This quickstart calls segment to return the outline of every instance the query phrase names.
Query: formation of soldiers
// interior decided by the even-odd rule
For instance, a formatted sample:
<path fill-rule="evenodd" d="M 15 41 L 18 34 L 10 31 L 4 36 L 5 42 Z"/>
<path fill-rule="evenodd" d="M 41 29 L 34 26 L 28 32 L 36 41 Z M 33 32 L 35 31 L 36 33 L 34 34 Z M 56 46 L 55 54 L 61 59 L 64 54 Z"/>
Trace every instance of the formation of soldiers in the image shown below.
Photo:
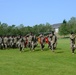
<path fill-rule="evenodd" d="M 43 44 L 46 42 L 48 44 L 48 48 L 52 50 L 53 51 L 56 49 L 57 45 L 57 37 L 54 33 L 54 31 L 51 31 L 53 32 L 48 35 L 44 37 L 42 34 L 39 36 L 40 43 L 41 49 L 42 51 L 45 45 Z"/>
<path fill-rule="evenodd" d="M 30 51 L 34 51 L 35 49 L 38 45 L 39 43 L 40 45 L 40 49 L 43 50 L 44 50 L 45 44 L 47 43 L 48 44 L 48 48 L 52 50 L 53 52 L 56 48 L 57 44 L 57 38 L 55 34 L 54 33 L 53 31 L 52 33 L 51 33 L 46 36 L 45 36 L 42 34 L 41 33 L 38 37 L 31 33 L 29 35 L 23 36 L 19 35 L 21 36 L 0 36 L 0 49 L 5 49 L 14 48 L 12 49 L 17 48 L 19 48 L 20 51 L 24 51 L 25 50 L 23 49 L 28 47 Z"/>
<path fill-rule="evenodd" d="M 45 36 L 42 34 L 41 33 L 38 37 L 31 33 L 29 35 L 23 36 L 19 35 L 21 36 L 0 36 L 0 49 L 4 50 L 2 49 L 7 49 L 14 48 L 12 49 L 16 48 L 20 48 L 19 49 L 21 52 L 24 51 L 24 48 L 29 48 L 30 51 L 34 51 L 37 46 L 39 45 L 40 46 L 40 50 L 42 50 L 43 52 L 46 43 L 47 45 L 48 43 L 48 48 L 54 52 L 55 48 L 56 50 L 57 44 L 57 37 L 54 33 L 54 31 L 52 31 L 52 32 Z M 72 31 L 70 37 L 70 42 L 71 46 L 70 44 L 73 55 L 76 48 L 75 43 L 75 39 L 76 37 L 74 33 Z"/>

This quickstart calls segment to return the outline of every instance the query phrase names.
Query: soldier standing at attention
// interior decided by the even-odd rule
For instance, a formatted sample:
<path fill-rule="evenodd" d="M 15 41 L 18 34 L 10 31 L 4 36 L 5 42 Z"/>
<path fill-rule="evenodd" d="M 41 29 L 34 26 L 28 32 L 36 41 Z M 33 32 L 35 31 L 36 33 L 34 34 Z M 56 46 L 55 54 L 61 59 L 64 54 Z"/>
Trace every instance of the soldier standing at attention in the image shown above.
<path fill-rule="evenodd" d="M 75 47 L 75 39 L 76 37 L 74 33 L 72 32 L 71 31 L 70 40 L 70 41 L 72 52 L 74 55 Z"/>
<path fill-rule="evenodd" d="M 55 48 L 56 50 L 57 42 L 57 37 L 54 33 L 54 31 L 52 31 L 52 41 L 51 42 L 52 50 L 53 52 Z"/>

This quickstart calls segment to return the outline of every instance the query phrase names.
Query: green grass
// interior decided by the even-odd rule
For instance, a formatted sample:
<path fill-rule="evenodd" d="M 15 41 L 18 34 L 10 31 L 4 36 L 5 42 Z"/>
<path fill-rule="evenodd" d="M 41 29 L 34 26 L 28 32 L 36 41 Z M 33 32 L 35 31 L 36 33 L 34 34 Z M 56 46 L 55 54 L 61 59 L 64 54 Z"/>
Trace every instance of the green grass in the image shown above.
<path fill-rule="evenodd" d="M 4 50 L 0 50 L 0 75 L 76 75 L 76 51 L 74 55 L 73 53 L 72 55 L 70 47 L 70 43 L 69 39 L 59 39 L 58 41 L 58 45 L 56 50 L 54 51 L 56 52 L 53 52 L 47 48 L 47 45 L 46 48 L 45 47 L 44 51 L 41 51 L 39 48 L 39 47 L 35 50 L 37 51 L 31 52 L 30 51 L 30 50 L 25 48 L 25 52 L 19 53 L 21 52 L 17 49 Z"/>

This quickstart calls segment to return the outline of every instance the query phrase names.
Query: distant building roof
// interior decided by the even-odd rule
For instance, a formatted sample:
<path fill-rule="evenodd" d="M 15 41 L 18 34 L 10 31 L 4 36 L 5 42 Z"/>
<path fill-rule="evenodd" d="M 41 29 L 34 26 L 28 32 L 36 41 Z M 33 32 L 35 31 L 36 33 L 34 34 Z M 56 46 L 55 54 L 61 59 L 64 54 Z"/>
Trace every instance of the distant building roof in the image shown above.
<path fill-rule="evenodd" d="M 62 23 L 56 23 L 58 24 L 53 24 L 52 27 L 56 29 L 57 28 L 59 28 Z"/>

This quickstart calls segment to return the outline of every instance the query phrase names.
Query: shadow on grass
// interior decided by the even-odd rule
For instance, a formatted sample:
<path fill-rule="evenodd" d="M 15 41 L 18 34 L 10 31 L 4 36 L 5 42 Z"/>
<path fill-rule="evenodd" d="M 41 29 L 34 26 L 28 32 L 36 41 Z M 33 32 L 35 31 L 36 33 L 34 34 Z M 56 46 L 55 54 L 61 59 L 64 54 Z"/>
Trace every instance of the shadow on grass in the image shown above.
<path fill-rule="evenodd" d="M 34 50 L 36 51 L 42 51 L 41 48 L 37 48 L 37 49 Z M 50 49 L 44 48 L 43 51 L 48 51 Z"/>
<path fill-rule="evenodd" d="M 56 48 L 56 50 L 63 50 L 60 48 Z"/>
<path fill-rule="evenodd" d="M 64 50 L 63 52 L 61 48 L 56 48 L 56 52 L 54 53 L 64 53 Z"/>
<path fill-rule="evenodd" d="M 61 48 L 56 48 L 55 51 L 55 53 L 64 53 L 64 50 L 63 52 Z M 33 51 L 28 48 L 26 48 L 25 47 L 24 52 L 26 52 Z M 41 51 L 41 48 L 35 48 L 34 52 Z M 51 50 L 52 52 L 52 50 L 48 48 L 44 48 L 43 51 L 47 51 Z"/>
<path fill-rule="evenodd" d="M 57 51 L 59 52 L 54 52 L 57 53 L 64 53 L 64 51 Z"/>
<path fill-rule="evenodd" d="M 42 49 L 39 48 L 35 49 L 35 51 L 42 51 L 40 50 Z"/>

